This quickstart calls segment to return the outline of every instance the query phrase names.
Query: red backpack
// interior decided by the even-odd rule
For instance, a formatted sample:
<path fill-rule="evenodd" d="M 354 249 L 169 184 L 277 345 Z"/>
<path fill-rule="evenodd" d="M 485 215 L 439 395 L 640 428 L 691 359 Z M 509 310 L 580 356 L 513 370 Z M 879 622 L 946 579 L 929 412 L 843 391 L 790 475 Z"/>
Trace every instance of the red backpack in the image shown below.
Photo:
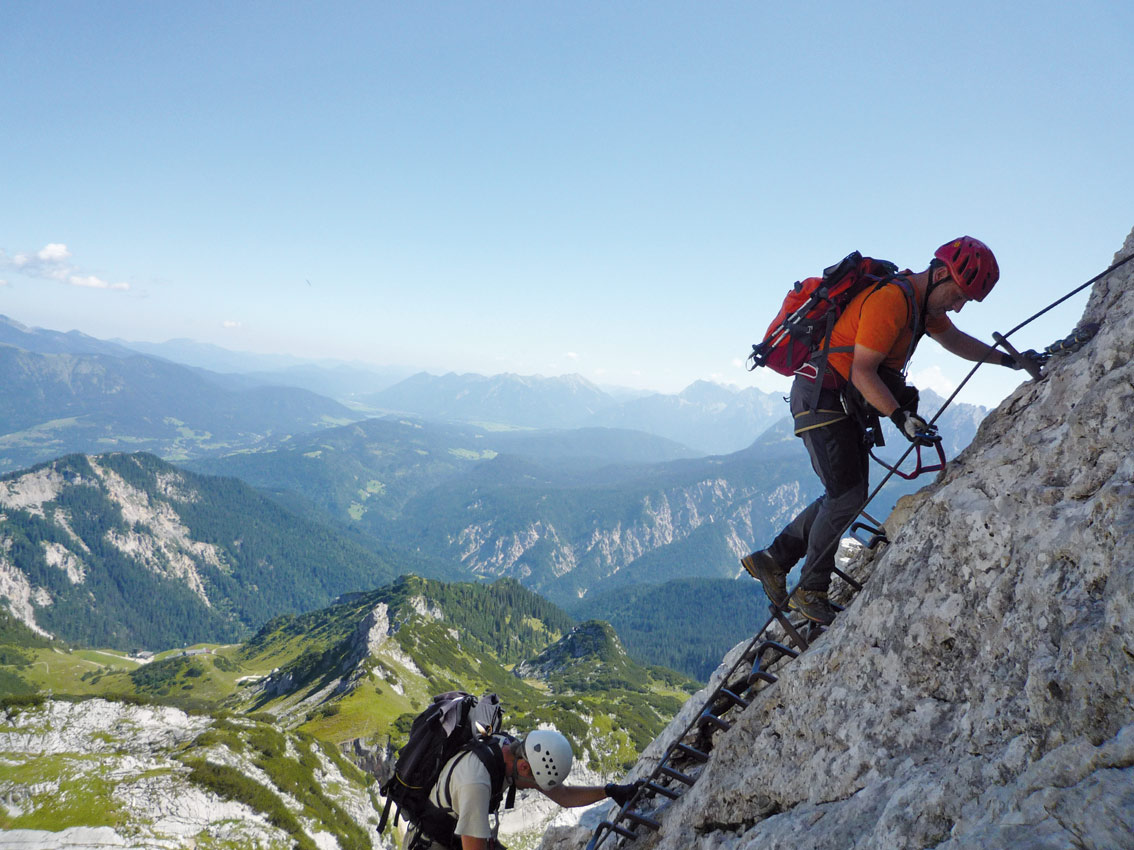
<path fill-rule="evenodd" d="M 838 263 L 824 270 L 823 275 L 796 282 L 785 298 L 779 312 L 760 343 L 754 345 L 748 360 L 750 372 L 761 365 L 786 376 L 791 376 L 807 362 L 820 347 L 827 351 L 834 324 L 850 301 L 867 287 L 878 285 L 896 273 L 898 267 L 891 262 L 864 257 L 857 250 Z"/>

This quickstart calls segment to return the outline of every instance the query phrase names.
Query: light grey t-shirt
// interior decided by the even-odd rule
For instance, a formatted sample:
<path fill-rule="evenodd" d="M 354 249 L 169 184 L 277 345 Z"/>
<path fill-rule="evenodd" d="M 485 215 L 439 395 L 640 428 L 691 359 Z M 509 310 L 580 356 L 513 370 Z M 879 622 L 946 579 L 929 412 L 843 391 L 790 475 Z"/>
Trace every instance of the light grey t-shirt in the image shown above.
<path fill-rule="evenodd" d="M 488 770 L 477 756 L 469 751 L 455 756 L 443 767 L 437 783 L 430 795 L 431 802 L 440 807 L 451 809 L 458 821 L 454 834 L 486 839 L 492 836 L 489 818 L 489 809 L 491 798 L 491 777 Z M 444 790 L 447 786 L 451 795 L 451 801 L 447 800 Z"/>

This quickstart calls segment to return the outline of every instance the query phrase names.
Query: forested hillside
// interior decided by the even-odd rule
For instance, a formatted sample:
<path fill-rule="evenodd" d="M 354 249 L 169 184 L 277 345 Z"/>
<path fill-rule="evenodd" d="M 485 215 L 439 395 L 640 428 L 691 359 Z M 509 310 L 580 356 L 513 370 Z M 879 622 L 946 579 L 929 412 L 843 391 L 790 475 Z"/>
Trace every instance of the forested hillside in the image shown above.
<path fill-rule="evenodd" d="M 739 580 L 700 578 L 677 579 L 660 584 L 640 584 L 586 598 L 567 607 L 579 619 L 595 619 L 609 622 L 615 629 L 628 653 L 645 662 L 678 670 L 705 682 L 728 651 L 740 640 L 753 633 L 768 615 L 768 601 L 758 584 L 744 575 Z"/>
<path fill-rule="evenodd" d="M 276 619 L 265 625 L 233 658 L 248 668 L 274 667 L 273 672 L 241 703 L 249 710 L 269 710 L 283 717 L 304 719 L 304 728 L 317 734 L 373 740 L 405 736 L 418 706 L 433 694 L 455 689 L 499 694 L 507 708 L 509 727 L 520 730 L 542 724 L 554 725 L 586 749 L 586 759 L 610 771 L 639 750 L 676 711 L 696 683 L 672 670 L 639 665 L 628 657 L 608 624 L 575 625 L 565 613 L 515 582 L 445 584 L 408 575 L 376 591 L 350 595 L 329 608 Z M 325 704 L 333 696 L 334 708 Z"/>
<path fill-rule="evenodd" d="M 15 615 L 34 630 L 85 644 L 123 649 L 158 648 L 205 640 L 237 640 L 277 613 L 307 610 L 325 604 L 337 595 L 382 584 L 401 571 L 429 569 L 426 561 L 379 555 L 329 528 L 295 516 L 238 480 L 206 477 L 179 470 L 148 454 L 91 456 L 74 455 L 0 479 L 0 570 L 6 578 L 8 605 Z"/>

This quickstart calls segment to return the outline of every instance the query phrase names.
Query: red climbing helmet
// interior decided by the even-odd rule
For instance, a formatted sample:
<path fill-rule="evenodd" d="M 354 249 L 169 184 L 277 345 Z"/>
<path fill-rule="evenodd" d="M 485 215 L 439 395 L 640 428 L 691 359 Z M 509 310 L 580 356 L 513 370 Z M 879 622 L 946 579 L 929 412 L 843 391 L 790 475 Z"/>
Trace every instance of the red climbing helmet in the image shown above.
<path fill-rule="evenodd" d="M 963 236 L 942 245 L 935 253 L 935 257 L 944 263 L 951 276 L 966 296 L 972 300 L 981 301 L 992 289 L 999 277 L 999 268 L 994 255 L 986 245 L 973 237 Z"/>

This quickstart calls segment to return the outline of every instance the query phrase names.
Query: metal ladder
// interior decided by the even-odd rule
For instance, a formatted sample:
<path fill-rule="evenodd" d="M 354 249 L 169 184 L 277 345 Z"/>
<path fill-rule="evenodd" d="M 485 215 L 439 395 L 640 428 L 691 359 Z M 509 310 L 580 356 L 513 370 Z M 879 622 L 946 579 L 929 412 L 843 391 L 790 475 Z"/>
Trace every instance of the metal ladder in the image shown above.
<path fill-rule="evenodd" d="M 608 836 L 613 836 L 622 848 L 646 832 L 657 832 L 662 827 L 658 815 L 673 801 L 678 799 L 693 786 L 710 760 L 716 734 L 727 733 L 731 727 L 730 716 L 744 710 L 759 691 L 776 683 L 779 677 L 769 669 L 783 659 L 794 660 L 827 628 L 807 620 L 793 622 L 789 613 L 769 605 L 770 616 L 703 703 L 701 710 L 670 745 L 638 791 L 611 819 L 602 821 L 596 828 L 585 850 L 597 850 Z M 871 516 L 862 513 L 867 522 L 857 522 L 850 532 L 869 550 L 888 542 L 883 529 Z M 836 567 L 834 573 L 848 585 L 848 601 L 862 589 L 862 584 Z M 664 798 L 660 811 L 647 812 L 641 804 L 659 797 Z M 774 624 L 783 630 L 783 641 L 771 639 L 767 633 Z M 857 535 L 864 530 L 870 535 L 865 541 Z M 838 612 L 844 608 L 831 604 Z"/>

